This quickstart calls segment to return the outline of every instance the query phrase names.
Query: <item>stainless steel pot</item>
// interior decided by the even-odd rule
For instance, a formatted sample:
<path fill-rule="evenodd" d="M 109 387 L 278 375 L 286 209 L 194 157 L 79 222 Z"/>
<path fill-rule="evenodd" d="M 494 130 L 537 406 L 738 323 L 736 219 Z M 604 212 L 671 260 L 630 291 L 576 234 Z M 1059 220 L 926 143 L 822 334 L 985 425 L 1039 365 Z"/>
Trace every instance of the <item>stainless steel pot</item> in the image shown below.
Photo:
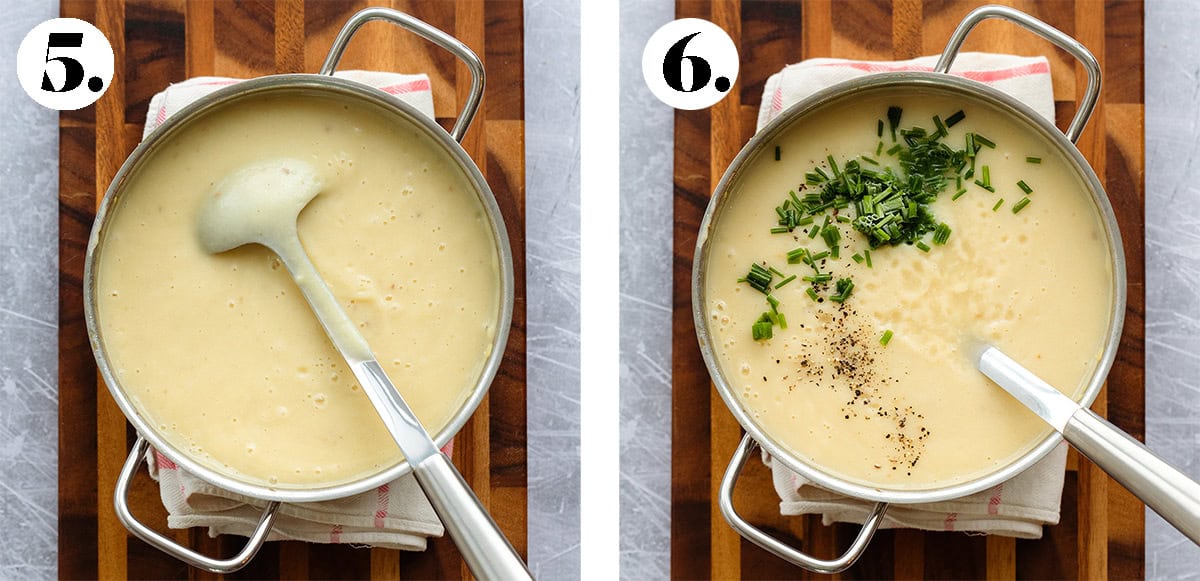
<path fill-rule="evenodd" d="M 987 489 L 1018 475 L 1043 457 L 1063 439 L 1057 432 L 1050 432 L 1029 451 L 1012 462 L 975 479 L 950 486 L 926 490 L 882 489 L 848 481 L 793 453 L 761 428 L 738 400 L 725 371 L 718 364 L 703 306 L 707 304 L 704 283 L 713 232 L 745 168 L 761 155 L 771 155 L 768 150 L 777 137 L 829 103 L 899 89 L 945 92 L 983 102 L 1011 115 L 1012 120 L 1040 134 L 1063 154 L 1087 189 L 1104 224 L 1105 238 L 1112 260 L 1113 283 L 1109 327 L 1100 360 L 1078 401 L 1087 406 L 1097 397 L 1114 359 L 1121 334 L 1126 303 L 1125 261 L 1116 219 L 1099 179 L 1074 145 L 1093 111 L 1100 89 L 1100 64 L 1083 45 L 1041 21 L 1016 10 L 999 6 L 988 6 L 970 12 L 955 30 L 933 72 L 900 72 L 875 74 L 834 85 L 793 106 L 758 132 L 738 154 L 718 184 L 700 227 L 693 271 L 692 290 L 693 313 L 701 351 L 719 394 L 746 432 L 722 479 L 718 505 L 729 523 L 745 538 L 794 564 L 815 571 L 831 573 L 848 569 L 862 553 L 880 524 L 889 503 L 923 503 L 958 498 Z M 876 502 L 853 544 L 843 555 L 831 560 L 818 559 L 773 538 L 738 515 L 731 497 L 740 472 L 756 446 L 760 446 L 784 465 L 819 486 L 849 497 Z M 1083 64 L 1088 74 L 1088 88 L 1065 135 L 1025 104 L 989 86 L 947 74 L 967 34 L 983 20 L 997 18 L 1014 22 L 1068 51 Z"/>
<path fill-rule="evenodd" d="M 480 58 L 460 41 L 415 18 L 393 10 L 376 8 L 360 11 L 346 23 L 334 41 L 319 73 L 276 75 L 249 80 L 221 89 L 187 106 L 150 134 L 133 152 L 115 176 L 99 208 L 85 257 L 84 290 L 85 319 L 99 371 L 119 407 L 138 432 L 138 438 L 124 465 L 116 486 L 115 505 L 118 517 L 129 530 L 148 543 L 196 567 L 219 573 L 232 572 L 247 564 L 264 542 L 282 502 L 311 502 L 345 497 L 378 487 L 412 471 L 407 460 L 356 481 L 298 489 L 275 489 L 239 479 L 209 467 L 169 443 L 138 411 L 123 390 L 107 360 L 104 337 L 97 320 L 96 264 L 103 252 L 112 214 L 119 212 L 126 183 L 140 171 L 173 136 L 213 111 L 237 104 L 244 99 L 270 94 L 283 94 L 334 97 L 352 106 L 373 108 L 423 132 L 463 171 L 485 211 L 498 253 L 501 299 L 496 315 L 496 336 L 473 391 L 433 441 L 441 448 L 462 427 L 485 396 L 501 362 L 510 327 L 514 298 L 512 255 L 502 215 L 490 189 L 478 168 L 459 144 L 478 109 L 484 85 L 484 72 Z M 177 544 L 138 521 L 130 512 L 127 497 L 132 479 L 150 446 L 193 474 L 224 489 L 264 501 L 265 508 L 257 526 L 244 548 L 231 559 L 214 559 Z M 471 91 L 450 133 L 413 107 L 372 87 L 332 76 L 349 41 L 364 23 L 381 19 L 400 26 L 446 49 L 467 64 L 472 77 Z"/>

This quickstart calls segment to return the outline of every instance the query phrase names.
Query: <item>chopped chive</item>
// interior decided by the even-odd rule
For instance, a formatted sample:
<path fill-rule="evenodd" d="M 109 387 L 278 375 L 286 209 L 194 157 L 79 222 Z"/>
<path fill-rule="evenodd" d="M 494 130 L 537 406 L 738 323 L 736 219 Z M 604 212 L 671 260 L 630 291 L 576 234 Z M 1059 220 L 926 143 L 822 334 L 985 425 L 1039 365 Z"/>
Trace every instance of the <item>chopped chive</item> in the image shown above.
<path fill-rule="evenodd" d="M 752 325 L 752 336 L 755 341 L 771 339 L 773 336 L 773 323 L 769 321 L 765 321 L 763 322 L 757 322 Z"/>
<path fill-rule="evenodd" d="M 822 260 L 830 256 L 830 251 L 823 251 L 814 255 L 810 254 L 809 257 L 812 263 Z"/>
<path fill-rule="evenodd" d="M 781 159 L 781 147 L 779 146 L 775 146 L 774 153 L 774 157 L 775 161 L 780 161 Z"/>
<path fill-rule="evenodd" d="M 792 229 L 785 226 L 783 227 L 774 227 L 770 229 L 771 234 L 787 233 L 792 231 Z"/>
<path fill-rule="evenodd" d="M 834 302 L 842 303 L 849 297 L 854 287 L 853 279 L 847 278 L 842 278 L 837 281 L 836 286 L 837 294 L 830 296 L 830 300 Z"/>
<path fill-rule="evenodd" d="M 975 180 L 974 183 L 984 189 L 990 192 L 995 193 L 995 188 L 988 184 L 986 184 L 979 180 Z"/>
<path fill-rule="evenodd" d="M 809 282 L 816 284 L 828 282 L 832 280 L 832 273 L 817 273 L 813 275 L 809 275 L 802 277 L 802 281 Z"/>
<path fill-rule="evenodd" d="M 768 267 L 768 271 L 776 275 L 782 277 L 786 275 L 773 267 Z"/>
<path fill-rule="evenodd" d="M 948 130 L 946 126 L 938 115 L 934 115 L 933 118 L 934 123 L 937 130 L 936 134 L 940 137 L 944 137 L 948 135 Z"/>
<path fill-rule="evenodd" d="M 951 199 L 952 201 L 956 200 L 967 193 L 967 191 L 965 188 L 961 189 L 953 195 Z"/>
<path fill-rule="evenodd" d="M 864 256 L 865 262 L 868 268 L 873 268 L 872 265 L 871 255 L 870 250 L 864 250 Z"/>
<path fill-rule="evenodd" d="M 813 219 L 811 215 L 807 216 L 801 217 L 797 224 L 799 226 L 805 226 L 813 223 Z"/>
<path fill-rule="evenodd" d="M 979 134 L 974 134 L 974 141 L 977 143 L 990 148 L 995 149 L 996 145 L 993 141 Z"/>
<path fill-rule="evenodd" d="M 746 282 L 753 288 L 765 294 L 769 294 L 770 290 L 770 284 L 773 277 L 771 272 L 757 263 L 752 264 L 748 273 L 744 278 L 738 279 L 738 282 Z"/>
<path fill-rule="evenodd" d="M 797 264 L 803 261 L 808 252 L 807 248 L 799 247 L 788 252 L 786 256 L 788 264 Z"/>
<path fill-rule="evenodd" d="M 875 156 L 878 156 L 877 157 L 882 153 L 884 144 L 883 141 L 879 141 L 877 145 L 877 147 L 875 151 Z"/>
<path fill-rule="evenodd" d="M 774 289 L 778 289 L 782 287 L 796 279 L 798 276 L 793 274 L 784 279 L 779 283 L 775 285 Z"/>
<path fill-rule="evenodd" d="M 893 331 L 889 329 L 884 332 L 880 340 L 881 345 L 886 347 L 894 336 Z"/>
<path fill-rule="evenodd" d="M 964 111 L 959 110 L 945 120 L 945 125 L 948 127 L 952 127 L 964 119 L 965 115 Z"/>
<path fill-rule="evenodd" d="M 836 226 L 831 224 L 822 228 L 821 234 L 827 245 L 829 246 L 831 254 L 833 258 L 839 258 L 840 244 L 840 232 Z"/>
<path fill-rule="evenodd" d="M 982 167 L 982 181 L 985 187 L 987 186 L 991 186 L 990 175 L 990 168 L 987 164 Z"/>
<path fill-rule="evenodd" d="M 1024 197 L 1012 206 L 1012 210 L 1013 214 L 1017 214 L 1022 210 L 1032 201 L 1028 197 Z"/>
<path fill-rule="evenodd" d="M 814 225 L 812 229 L 809 231 L 808 236 L 811 239 L 815 239 L 820 231 L 820 225 Z"/>
<path fill-rule="evenodd" d="M 864 260 L 864 258 L 860 253 L 856 253 L 851 257 L 857 264 L 862 264 Z"/>
<path fill-rule="evenodd" d="M 1025 158 L 1025 159 L 1027 163 L 1035 164 L 1039 164 L 1042 163 L 1042 158 L 1039 157 L 1029 156 Z"/>
<path fill-rule="evenodd" d="M 777 299 L 771 295 L 767 295 L 766 299 L 771 308 L 772 312 L 777 312 L 778 305 L 780 304 L 778 299 Z"/>
<path fill-rule="evenodd" d="M 945 245 L 952 231 L 946 223 L 942 222 L 935 228 L 932 240 L 936 245 Z"/>
<path fill-rule="evenodd" d="M 881 118 L 877 121 L 877 137 L 882 137 L 883 134 L 884 124 Z"/>
<path fill-rule="evenodd" d="M 889 155 L 894 155 L 903 149 L 903 145 L 898 144 L 888 149 L 886 153 Z"/>
<path fill-rule="evenodd" d="M 900 121 L 902 113 L 902 109 L 896 106 L 892 106 L 888 108 L 887 114 L 893 142 L 896 142 L 896 134 Z"/>
<path fill-rule="evenodd" d="M 810 298 L 810 299 L 817 302 L 819 298 L 817 293 L 813 287 L 809 287 L 806 289 L 806 293 Z"/>
<path fill-rule="evenodd" d="M 865 156 L 861 156 L 861 158 L 864 161 L 873 165 L 880 165 L 879 162 L 872 158 Z"/>
<path fill-rule="evenodd" d="M 849 217 L 842 215 L 839 214 L 837 217 L 837 221 L 840 223 L 851 223 L 852 221 Z"/>
<path fill-rule="evenodd" d="M 916 242 L 916 247 L 922 251 L 926 253 L 930 251 L 931 247 L 922 241 Z"/>
<path fill-rule="evenodd" d="M 1022 180 L 1017 182 L 1017 186 L 1026 194 L 1032 193 L 1032 189 Z"/>
<path fill-rule="evenodd" d="M 827 159 L 830 168 L 835 178 L 840 178 L 841 174 L 837 164 L 832 155 L 827 155 Z"/>
<path fill-rule="evenodd" d="M 1000 198 L 995 204 L 992 209 L 993 212 L 997 211 L 1002 205 L 1004 203 L 1004 199 Z"/>
<path fill-rule="evenodd" d="M 776 313 L 778 319 L 778 323 L 781 329 L 787 329 L 787 320 L 783 312 Z"/>

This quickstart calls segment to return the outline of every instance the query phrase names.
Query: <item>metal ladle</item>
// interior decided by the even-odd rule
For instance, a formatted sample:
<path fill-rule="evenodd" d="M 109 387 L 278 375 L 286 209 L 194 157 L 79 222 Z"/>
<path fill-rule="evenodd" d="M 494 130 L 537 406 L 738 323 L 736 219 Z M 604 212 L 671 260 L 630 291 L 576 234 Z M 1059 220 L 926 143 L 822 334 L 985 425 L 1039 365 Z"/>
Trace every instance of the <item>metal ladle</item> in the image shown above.
<path fill-rule="evenodd" d="M 442 454 L 382 369 L 354 322 L 348 317 L 315 268 L 300 241 L 296 227 L 299 212 L 320 193 L 323 185 L 316 171 L 303 160 L 277 159 L 253 164 L 228 175 L 207 195 L 198 216 L 198 238 L 205 251 L 216 254 L 249 244 L 259 244 L 273 251 L 282 260 L 333 344 L 345 360 L 413 470 L 413 474 L 475 576 L 482 579 L 531 579 L 523 562 L 446 455 Z"/>
<path fill-rule="evenodd" d="M 1106 420 L 1063 394 L 993 346 L 986 346 L 977 362 L 978 369 L 1059 432 L 1080 452 L 1121 484 L 1172 525 L 1195 543 L 1200 544 L 1200 485 L 1164 461 L 1142 444 Z"/>

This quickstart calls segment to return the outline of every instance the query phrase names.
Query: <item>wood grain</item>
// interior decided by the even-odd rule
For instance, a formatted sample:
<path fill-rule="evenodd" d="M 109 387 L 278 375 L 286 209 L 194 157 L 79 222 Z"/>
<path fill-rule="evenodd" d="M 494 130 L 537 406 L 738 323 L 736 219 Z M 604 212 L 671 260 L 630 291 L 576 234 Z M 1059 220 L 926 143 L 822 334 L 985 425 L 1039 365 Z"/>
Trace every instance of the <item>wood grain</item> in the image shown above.
<path fill-rule="evenodd" d="M 88 0 L 63 0 L 60 14 L 96 23 L 112 43 L 119 67 L 108 92 L 92 107 L 60 114 L 60 306 L 59 370 L 60 401 L 59 572 L 63 578 L 217 578 L 190 568 L 127 534 L 112 510 L 113 483 L 135 436 L 96 373 L 83 318 L 82 293 L 83 258 L 98 202 L 122 163 L 139 141 L 149 99 L 170 83 L 201 75 L 248 77 L 279 73 L 316 72 L 338 30 L 350 15 L 369 4 L 365 1 L 237 0 L 129 0 L 94 3 Z M 454 460 L 521 554 L 526 552 L 524 164 L 522 4 L 517 0 L 437 2 L 392 0 L 388 3 L 459 37 L 483 58 L 491 82 L 464 146 L 490 183 L 505 218 L 515 263 L 516 307 L 504 360 L 489 396 L 456 438 Z M 423 554 L 290 542 L 268 543 L 248 567 L 229 578 L 464 578 L 470 576 L 449 539 L 434 539 Z M 339 68 L 429 73 L 440 123 L 448 128 L 468 94 L 469 80 L 452 55 L 387 23 L 369 23 L 351 43 Z M 207 554 L 230 555 L 240 547 L 244 538 L 210 537 L 202 530 L 168 531 L 156 486 L 143 474 L 137 478 L 130 498 L 134 515 L 180 542 Z"/>
<path fill-rule="evenodd" d="M 784 66 L 813 56 L 891 60 L 939 53 L 963 15 L 985 2 L 973 0 L 792 0 L 704 2 L 676 0 L 676 17 L 708 18 L 729 32 L 740 52 L 741 72 L 728 98 L 707 111 L 675 113 L 673 375 L 671 572 L 675 578 L 826 578 L 797 569 L 731 533 L 715 506 L 716 484 L 741 430 L 712 388 L 697 347 L 690 300 L 691 268 L 697 228 L 713 188 L 737 150 L 752 136 L 765 80 Z M 1078 145 L 1107 189 L 1120 225 L 1127 262 L 1128 306 L 1120 348 L 1106 387 L 1093 408 L 1139 439 L 1144 431 L 1144 130 L 1142 66 L 1142 2 L 1135 0 L 1036 2 L 1032 0 L 1007 1 L 1077 38 L 1099 57 L 1106 79 L 1099 105 Z M 910 530 L 880 532 L 857 565 L 836 578 L 1135 578 L 1144 575 L 1143 505 L 1085 459 L 1071 453 L 1065 480 L 1060 524 L 1046 527 L 1042 540 L 1019 540 Z M 752 461 L 734 494 L 735 506 L 753 523 L 817 556 L 831 558 L 846 549 L 858 529 L 853 525 L 822 526 L 819 517 L 780 517 L 768 469 Z M 1086 83 L 1083 70 L 1070 55 L 1006 22 L 982 23 L 967 40 L 963 50 L 1046 56 L 1050 60 L 1057 121 L 1062 128 L 1070 121 Z"/>

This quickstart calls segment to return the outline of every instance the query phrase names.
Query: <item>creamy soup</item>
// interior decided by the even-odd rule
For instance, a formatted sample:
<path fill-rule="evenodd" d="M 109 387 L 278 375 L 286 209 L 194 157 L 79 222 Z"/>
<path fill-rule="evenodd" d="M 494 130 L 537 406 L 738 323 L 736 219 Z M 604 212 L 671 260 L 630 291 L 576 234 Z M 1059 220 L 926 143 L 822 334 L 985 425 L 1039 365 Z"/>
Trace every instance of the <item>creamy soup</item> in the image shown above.
<path fill-rule="evenodd" d="M 498 254 L 486 213 L 465 173 L 416 127 L 375 110 L 320 97 L 256 96 L 209 114 L 174 136 L 132 177 L 111 217 L 96 268 L 97 323 L 113 373 L 139 412 L 169 443 L 200 461 L 245 481 L 282 488 L 345 482 L 394 466 L 402 457 L 371 404 L 328 339 L 278 257 L 256 244 L 217 254 L 206 253 L 198 241 L 197 216 L 206 193 L 229 174 L 258 161 L 287 157 L 303 160 L 316 169 L 323 189 L 299 215 L 298 234 L 314 264 L 424 426 L 433 434 L 442 429 L 472 393 L 494 342 L 500 308 Z"/>
<path fill-rule="evenodd" d="M 831 105 L 794 125 L 777 139 L 779 161 L 770 146 L 750 163 L 733 187 L 711 234 L 703 307 L 720 369 L 745 410 L 768 435 L 800 457 L 846 480 L 890 489 L 928 489 L 969 481 L 1012 461 L 1048 433 L 1048 427 L 973 367 L 980 344 L 991 343 L 1070 396 L 1081 393 L 1096 369 L 1110 321 L 1113 275 L 1103 222 L 1082 181 L 1051 143 L 987 105 L 929 91 L 881 96 L 877 92 Z M 831 248 L 822 235 L 810 239 L 811 224 L 772 234 L 781 219 L 775 209 L 795 190 L 799 199 L 819 189 L 805 180 L 815 167 L 836 176 L 826 156 L 842 167 L 851 158 L 875 170 L 897 166 L 887 113 L 892 105 L 901 108 L 900 129 L 920 126 L 935 132 L 934 115 L 946 121 L 961 109 L 965 115 L 941 141 L 963 151 L 969 131 L 996 145 L 979 147 L 974 175 L 959 187 L 954 172 L 929 211 L 951 230 L 943 245 L 925 233 L 920 245 L 883 245 L 871 250 L 866 236 L 828 211 L 815 217 L 818 227 L 826 214 L 840 231 L 840 257 L 789 264 L 788 253 L 805 246 L 813 256 Z M 742 280 L 754 262 L 771 272 L 770 293 L 787 327 L 767 321 L 772 337 L 755 339 L 752 326 L 772 309 L 763 293 Z M 993 192 L 975 184 L 986 164 Z M 841 297 L 836 282 L 845 277 L 853 281 L 851 292 Z M 837 211 L 844 220 L 853 220 L 859 211 L 853 206 Z M 809 282 L 817 270 L 831 275 L 831 282 Z"/>

